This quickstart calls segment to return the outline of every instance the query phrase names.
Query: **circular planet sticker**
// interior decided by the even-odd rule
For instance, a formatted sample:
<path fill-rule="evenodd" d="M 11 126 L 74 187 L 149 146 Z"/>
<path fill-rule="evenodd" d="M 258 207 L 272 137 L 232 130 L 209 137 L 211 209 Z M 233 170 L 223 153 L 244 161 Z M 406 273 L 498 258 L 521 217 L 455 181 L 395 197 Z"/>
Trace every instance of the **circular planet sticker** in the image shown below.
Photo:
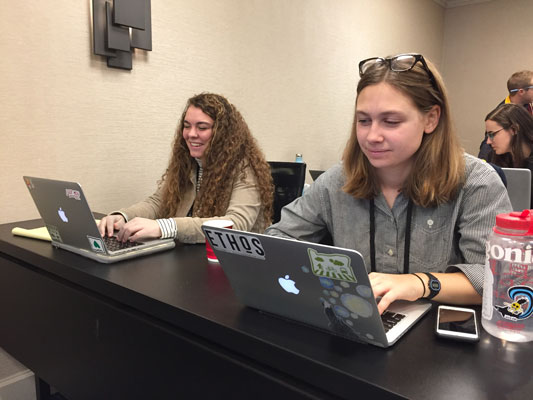
<path fill-rule="evenodd" d="M 345 308 L 339 305 L 337 305 L 333 307 L 333 312 L 334 310 L 335 314 L 339 316 L 339 317 L 346 318 L 350 315 L 349 311 Z"/>
<path fill-rule="evenodd" d="M 340 299 L 342 303 L 349 311 L 362 317 L 367 318 L 371 316 L 373 312 L 371 304 L 367 301 L 360 297 L 347 293 L 342 295 Z"/>
<path fill-rule="evenodd" d="M 372 294 L 371 288 L 365 285 L 358 285 L 356 289 L 357 293 L 363 297 L 368 298 L 369 298 L 373 295 Z"/>
<path fill-rule="evenodd" d="M 321 286 L 327 289 L 333 289 L 335 285 L 334 284 L 333 280 L 330 279 L 325 277 L 320 277 L 319 279 Z"/>

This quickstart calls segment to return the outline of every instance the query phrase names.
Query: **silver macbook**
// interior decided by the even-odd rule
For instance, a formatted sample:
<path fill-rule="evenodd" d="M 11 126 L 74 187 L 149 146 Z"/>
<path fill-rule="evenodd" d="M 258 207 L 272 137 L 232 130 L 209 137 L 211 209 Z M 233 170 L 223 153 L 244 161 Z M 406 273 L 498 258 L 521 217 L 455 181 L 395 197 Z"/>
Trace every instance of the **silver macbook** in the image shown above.
<path fill-rule="evenodd" d="M 175 244 L 174 239 L 156 240 L 134 243 L 120 243 L 115 238 L 101 237 L 96 222 L 79 183 L 24 176 L 24 181 L 43 220 L 50 235 L 53 246 L 68 250 L 103 263 L 110 263 L 173 248 Z"/>
<path fill-rule="evenodd" d="M 504 172 L 507 182 L 507 190 L 514 211 L 521 211 L 531 208 L 531 171 L 526 168 L 501 168 Z"/>
<path fill-rule="evenodd" d="M 431 303 L 424 301 L 411 302 L 397 301 L 380 317 L 362 256 L 358 251 L 228 229 L 203 226 L 203 230 L 215 253 L 238 299 L 245 305 L 312 326 L 349 339 L 384 347 L 392 345 L 431 308 Z"/>

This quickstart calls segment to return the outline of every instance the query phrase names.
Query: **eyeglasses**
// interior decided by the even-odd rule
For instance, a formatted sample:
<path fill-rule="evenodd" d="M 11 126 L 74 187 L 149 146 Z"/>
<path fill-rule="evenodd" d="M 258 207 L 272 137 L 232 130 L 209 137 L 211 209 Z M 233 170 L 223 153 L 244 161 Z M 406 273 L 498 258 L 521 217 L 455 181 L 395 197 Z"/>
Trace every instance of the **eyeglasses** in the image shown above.
<path fill-rule="evenodd" d="M 499 132 L 505 128 L 502 128 L 496 131 L 491 131 L 485 132 L 486 137 L 490 139 L 490 140 L 494 140 L 495 135 Z"/>
<path fill-rule="evenodd" d="M 533 89 L 533 86 L 526 86 L 526 87 L 515 89 L 510 90 L 509 92 L 512 93 L 517 92 L 522 89 L 526 91 L 530 89 Z"/>
<path fill-rule="evenodd" d="M 395 56 L 386 58 L 378 57 L 369 58 L 361 61 L 359 64 L 359 75 L 363 76 L 368 70 L 377 65 L 387 65 L 393 72 L 405 72 L 410 70 L 414 67 L 416 63 L 420 61 L 424 69 L 427 73 L 433 87 L 438 91 L 438 89 L 435 78 L 428 66 L 424 58 L 421 54 L 400 54 Z"/>

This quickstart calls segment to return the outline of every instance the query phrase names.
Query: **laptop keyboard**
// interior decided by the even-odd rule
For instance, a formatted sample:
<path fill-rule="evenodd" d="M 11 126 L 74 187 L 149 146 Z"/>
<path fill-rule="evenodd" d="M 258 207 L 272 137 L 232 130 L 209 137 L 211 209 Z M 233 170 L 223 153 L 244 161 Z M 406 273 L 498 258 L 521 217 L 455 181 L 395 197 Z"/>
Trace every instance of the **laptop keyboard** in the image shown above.
<path fill-rule="evenodd" d="M 116 251 L 131 248 L 139 245 L 142 243 L 136 242 L 129 242 L 131 241 L 123 242 L 119 241 L 115 236 L 110 237 L 106 236 L 105 235 L 104 240 L 106 247 L 109 251 Z"/>
<path fill-rule="evenodd" d="M 385 310 L 381 316 L 382 321 L 385 329 L 385 332 L 387 332 L 392 328 L 406 316 L 404 314 L 396 313 L 389 311 Z"/>

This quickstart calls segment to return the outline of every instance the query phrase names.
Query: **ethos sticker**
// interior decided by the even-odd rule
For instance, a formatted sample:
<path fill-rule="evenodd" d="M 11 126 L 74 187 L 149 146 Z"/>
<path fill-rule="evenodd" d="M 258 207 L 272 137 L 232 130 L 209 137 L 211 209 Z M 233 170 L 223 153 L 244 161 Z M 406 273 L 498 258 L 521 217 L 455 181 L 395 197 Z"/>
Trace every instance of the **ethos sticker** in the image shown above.
<path fill-rule="evenodd" d="M 259 238 L 239 233 L 214 231 L 208 228 L 204 228 L 204 231 L 213 249 L 230 253 L 238 254 L 259 259 L 265 260 L 265 252 Z"/>

